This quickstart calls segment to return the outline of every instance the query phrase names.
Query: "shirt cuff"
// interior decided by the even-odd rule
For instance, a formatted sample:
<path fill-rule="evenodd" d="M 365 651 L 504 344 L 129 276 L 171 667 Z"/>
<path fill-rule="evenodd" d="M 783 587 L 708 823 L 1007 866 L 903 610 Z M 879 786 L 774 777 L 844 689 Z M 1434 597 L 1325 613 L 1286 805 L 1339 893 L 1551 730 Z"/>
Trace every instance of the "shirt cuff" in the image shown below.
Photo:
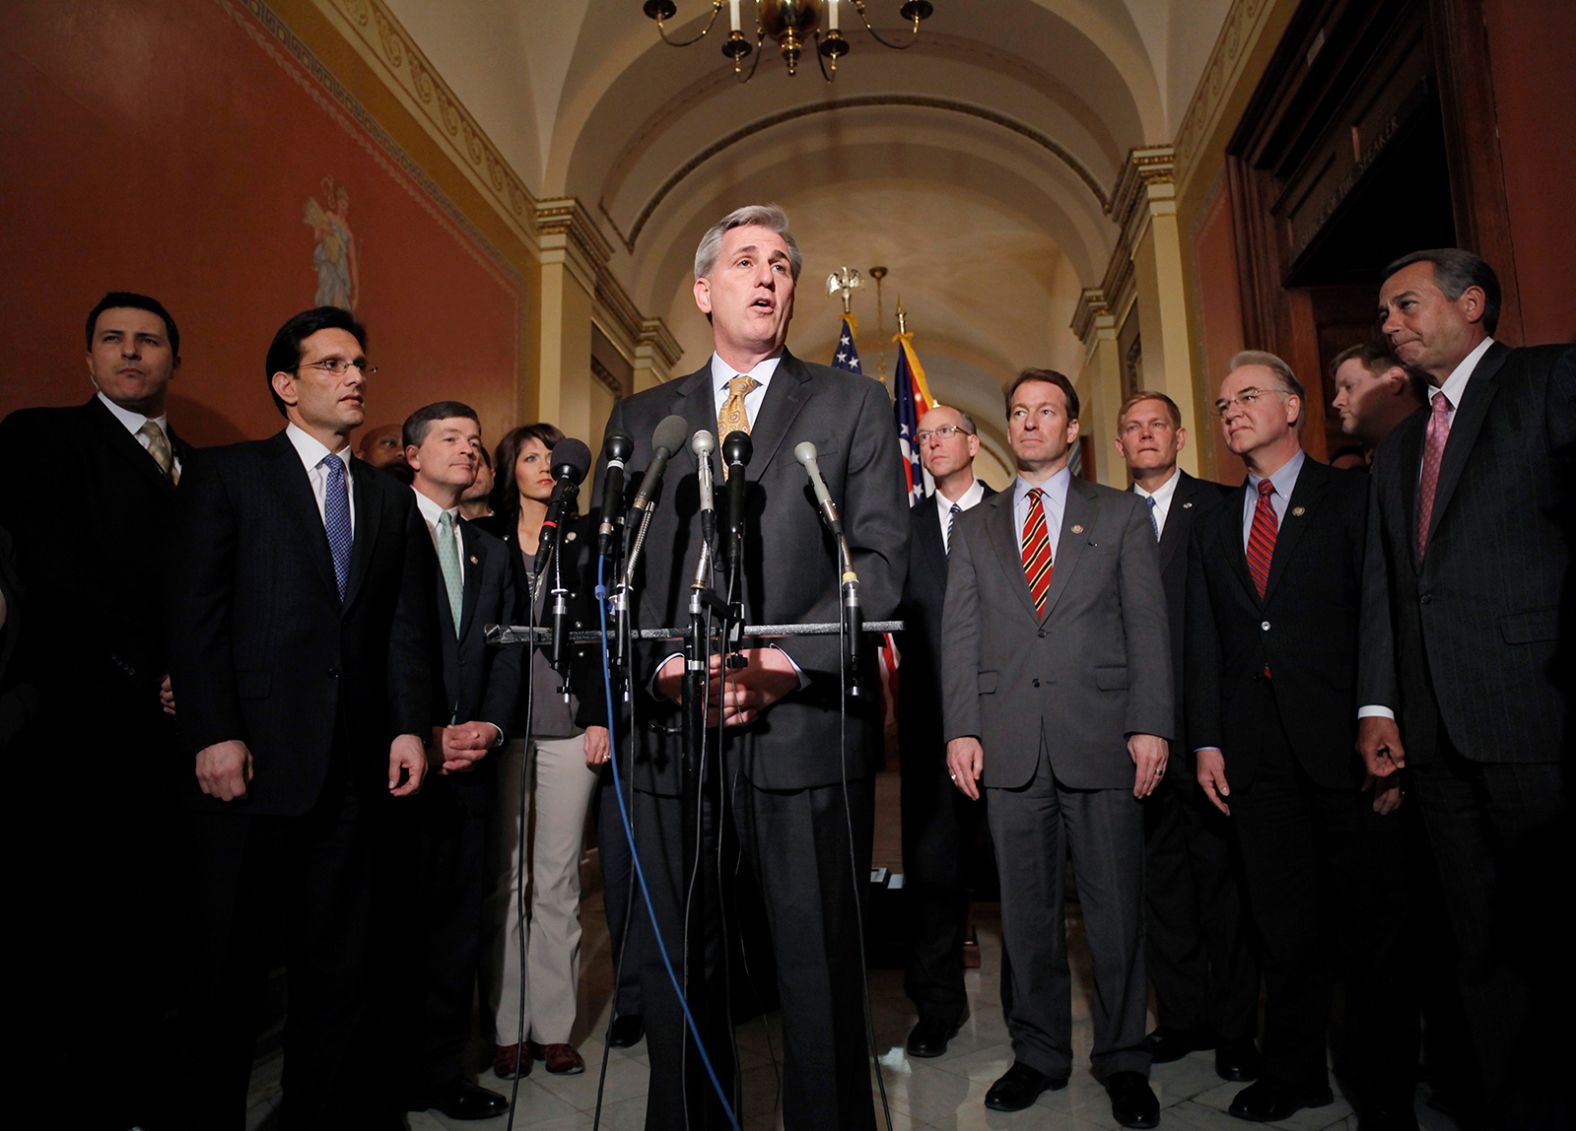
<path fill-rule="evenodd" d="M 1394 710 L 1386 706 L 1374 704 L 1361 706 L 1356 714 L 1359 719 L 1371 717 L 1375 717 L 1395 720 Z"/>

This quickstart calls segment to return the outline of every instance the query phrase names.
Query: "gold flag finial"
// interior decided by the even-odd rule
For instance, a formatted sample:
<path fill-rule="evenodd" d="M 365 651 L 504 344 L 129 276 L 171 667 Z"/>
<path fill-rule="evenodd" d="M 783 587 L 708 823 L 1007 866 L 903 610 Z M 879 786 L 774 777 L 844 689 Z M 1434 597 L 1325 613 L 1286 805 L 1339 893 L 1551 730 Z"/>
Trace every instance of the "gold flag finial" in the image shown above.
<path fill-rule="evenodd" d="M 861 285 L 861 275 L 858 270 L 845 266 L 829 275 L 827 281 L 828 296 L 840 294 L 842 302 L 844 316 L 851 314 L 851 299 L 853 290 Z"/>

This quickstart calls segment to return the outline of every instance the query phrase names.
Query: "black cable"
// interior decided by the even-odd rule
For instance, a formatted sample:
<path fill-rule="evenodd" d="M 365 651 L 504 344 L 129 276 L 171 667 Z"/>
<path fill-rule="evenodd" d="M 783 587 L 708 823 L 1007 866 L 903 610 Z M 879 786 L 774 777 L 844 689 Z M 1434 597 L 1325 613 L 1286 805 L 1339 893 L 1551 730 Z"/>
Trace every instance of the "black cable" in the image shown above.
<path fill-rule="evenodd" d="M 513 1131 L 519 1083 L 522 1074 L 519 1070 L 521 1056 L 529 1054 L 525 1046 L 525 1013 L 527 954 L 527 929 L 525 895 L 525 876 L 529 861 L 526 840 L 528 830 L 529 768 L 533 745 L 532 735 L 534 723 L 534 679 L 532 673 L 537 654 L 536 631 L 538 624 L 535 585 L 527 569 L 526 582 L 528 590 L 528 625 L 531 631 L 524 668 L 526 675 L 526 696 L 521 728 L 523 739 L 518 797 L 517 839 L 516 852 L 518 863 L 515 887 L 515 913 L 519 927 L 517 950 L 520 970 L 517 1001 L 516 1056 L 509 1098 L 509 1112 L 504 1131 Z"/>

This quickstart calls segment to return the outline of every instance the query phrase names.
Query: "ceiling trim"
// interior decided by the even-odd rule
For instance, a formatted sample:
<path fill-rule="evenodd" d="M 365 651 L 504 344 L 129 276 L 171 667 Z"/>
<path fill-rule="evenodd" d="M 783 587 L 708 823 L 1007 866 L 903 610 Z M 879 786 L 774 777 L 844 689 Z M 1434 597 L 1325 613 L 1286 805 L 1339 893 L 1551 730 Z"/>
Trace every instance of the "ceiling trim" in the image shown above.
<path fill-rule="evenodd" d="M 832 102 L 797 107 L 774 114 L 733 131 L 699 152 L 674 171 L 650 196 L 626 234 L 608 210 L 605 200 L 599 198 L 598 209 L 627 251 L 632 254 L 640 234 L 662 202 L 695 170 L 730 147 L 767 129 L 816 114 L 842 109 L 885 108 L 899 107 L 937 110 L 976 118 L 1007 129 L 1027 139 L 1065 164 L 1086 186 L 1106 213 L 1111 210 L 1111 198 L 1088 169 L 1064 147 L 1048 136 L 1007 115 L 953 100 L 919 95 L 868 95 Z"/>

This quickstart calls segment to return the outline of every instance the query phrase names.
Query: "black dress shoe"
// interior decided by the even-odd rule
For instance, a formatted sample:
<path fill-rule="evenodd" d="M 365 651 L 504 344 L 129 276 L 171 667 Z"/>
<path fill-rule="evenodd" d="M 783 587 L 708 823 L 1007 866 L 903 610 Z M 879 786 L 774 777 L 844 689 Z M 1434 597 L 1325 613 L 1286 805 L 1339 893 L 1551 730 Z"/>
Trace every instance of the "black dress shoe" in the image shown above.
<path fill-rule="evenodd" d="M 1223 1041 L 1217 1045 L 1215 1055 L 1215 1070 L 1220 1078 L 1227 1081 L 1246 1082 L 1256 1080 L 1262 1071 L 1262 1057 L 1252 1038 L 1232 1041 Z"/>
<path fill-rule="evenodd" d="M 1259 1080 L 1238 1093 L 1228 1109 L 1231 1116 L 1254 1122 L 1280 1122 L 1305 1107 L 1317 1108 L 1329 1105 L 1334 1099 L 1328 1087 L 1320 1089 L 1296 1089 L 1267 1080 Z"/>
<path fill-rule="evenodd" d="M 946 1052 L 950 1039 L 956 1035 L 962 1023 L 948 1023 L 932 1018 L 921 1017 L 911 1031 L 906 1042 L 906 1048 L 909 1055 L 921 1058 L 939 1057 Z"/>
<path fill-rule="evenodd" d="M 1020 1111 L 1031 1106 L 1042 1092 L 1049 1090 L 1058 1090 L 1068 1084 L 1068 1076 L 1050 1077 L 1023 1063 L 1015 1062 L 989 1089 L 985 1098 L 985 1105 L 988 1109 L 1006 1112 Z"/>
<path fill-rule="evenodd" d="M 1159 1121 L 1159 1103 L 1145 1076 L 1137 1071 L 1122 1071 L 1111 1074 L 1103 1083 L 1110 1098 L 1113 1119 L 1123 1127 L 1138 1128 L 1152 1128 L 1157 1126 Z"/>
<path fill-rule="evenodd" d="M 1161 1026 L 1144 1038 L 1144 1043 L 1150 1052 L 1152 1063 L 1169 1063 L 1180 1059 L 1191 1052 L 1213 1048 L 1215 1043 L 1206 1035 L 1195 1031 L 1170 1028 Z"/>
<path fill-rule="evenodd" d="M 643 1018 L 639 1013 L 617 1016 L 608 1027 L 607 1042 L 610 1047 L 622 1049 L 632 1047 L 640 1043 L 644 1035 Z"/>
<path fill-rule="evenodd" d="M 411 1104 L 409 1110 L 437 1110 L 449 1118 L 460 1121 L 480 1120 L 497 1117 L 507 1112 L 508 1103 L 505 1097 L 482 1087 L 468 1080 L 462 1080 L 448 1088 Z"/>

